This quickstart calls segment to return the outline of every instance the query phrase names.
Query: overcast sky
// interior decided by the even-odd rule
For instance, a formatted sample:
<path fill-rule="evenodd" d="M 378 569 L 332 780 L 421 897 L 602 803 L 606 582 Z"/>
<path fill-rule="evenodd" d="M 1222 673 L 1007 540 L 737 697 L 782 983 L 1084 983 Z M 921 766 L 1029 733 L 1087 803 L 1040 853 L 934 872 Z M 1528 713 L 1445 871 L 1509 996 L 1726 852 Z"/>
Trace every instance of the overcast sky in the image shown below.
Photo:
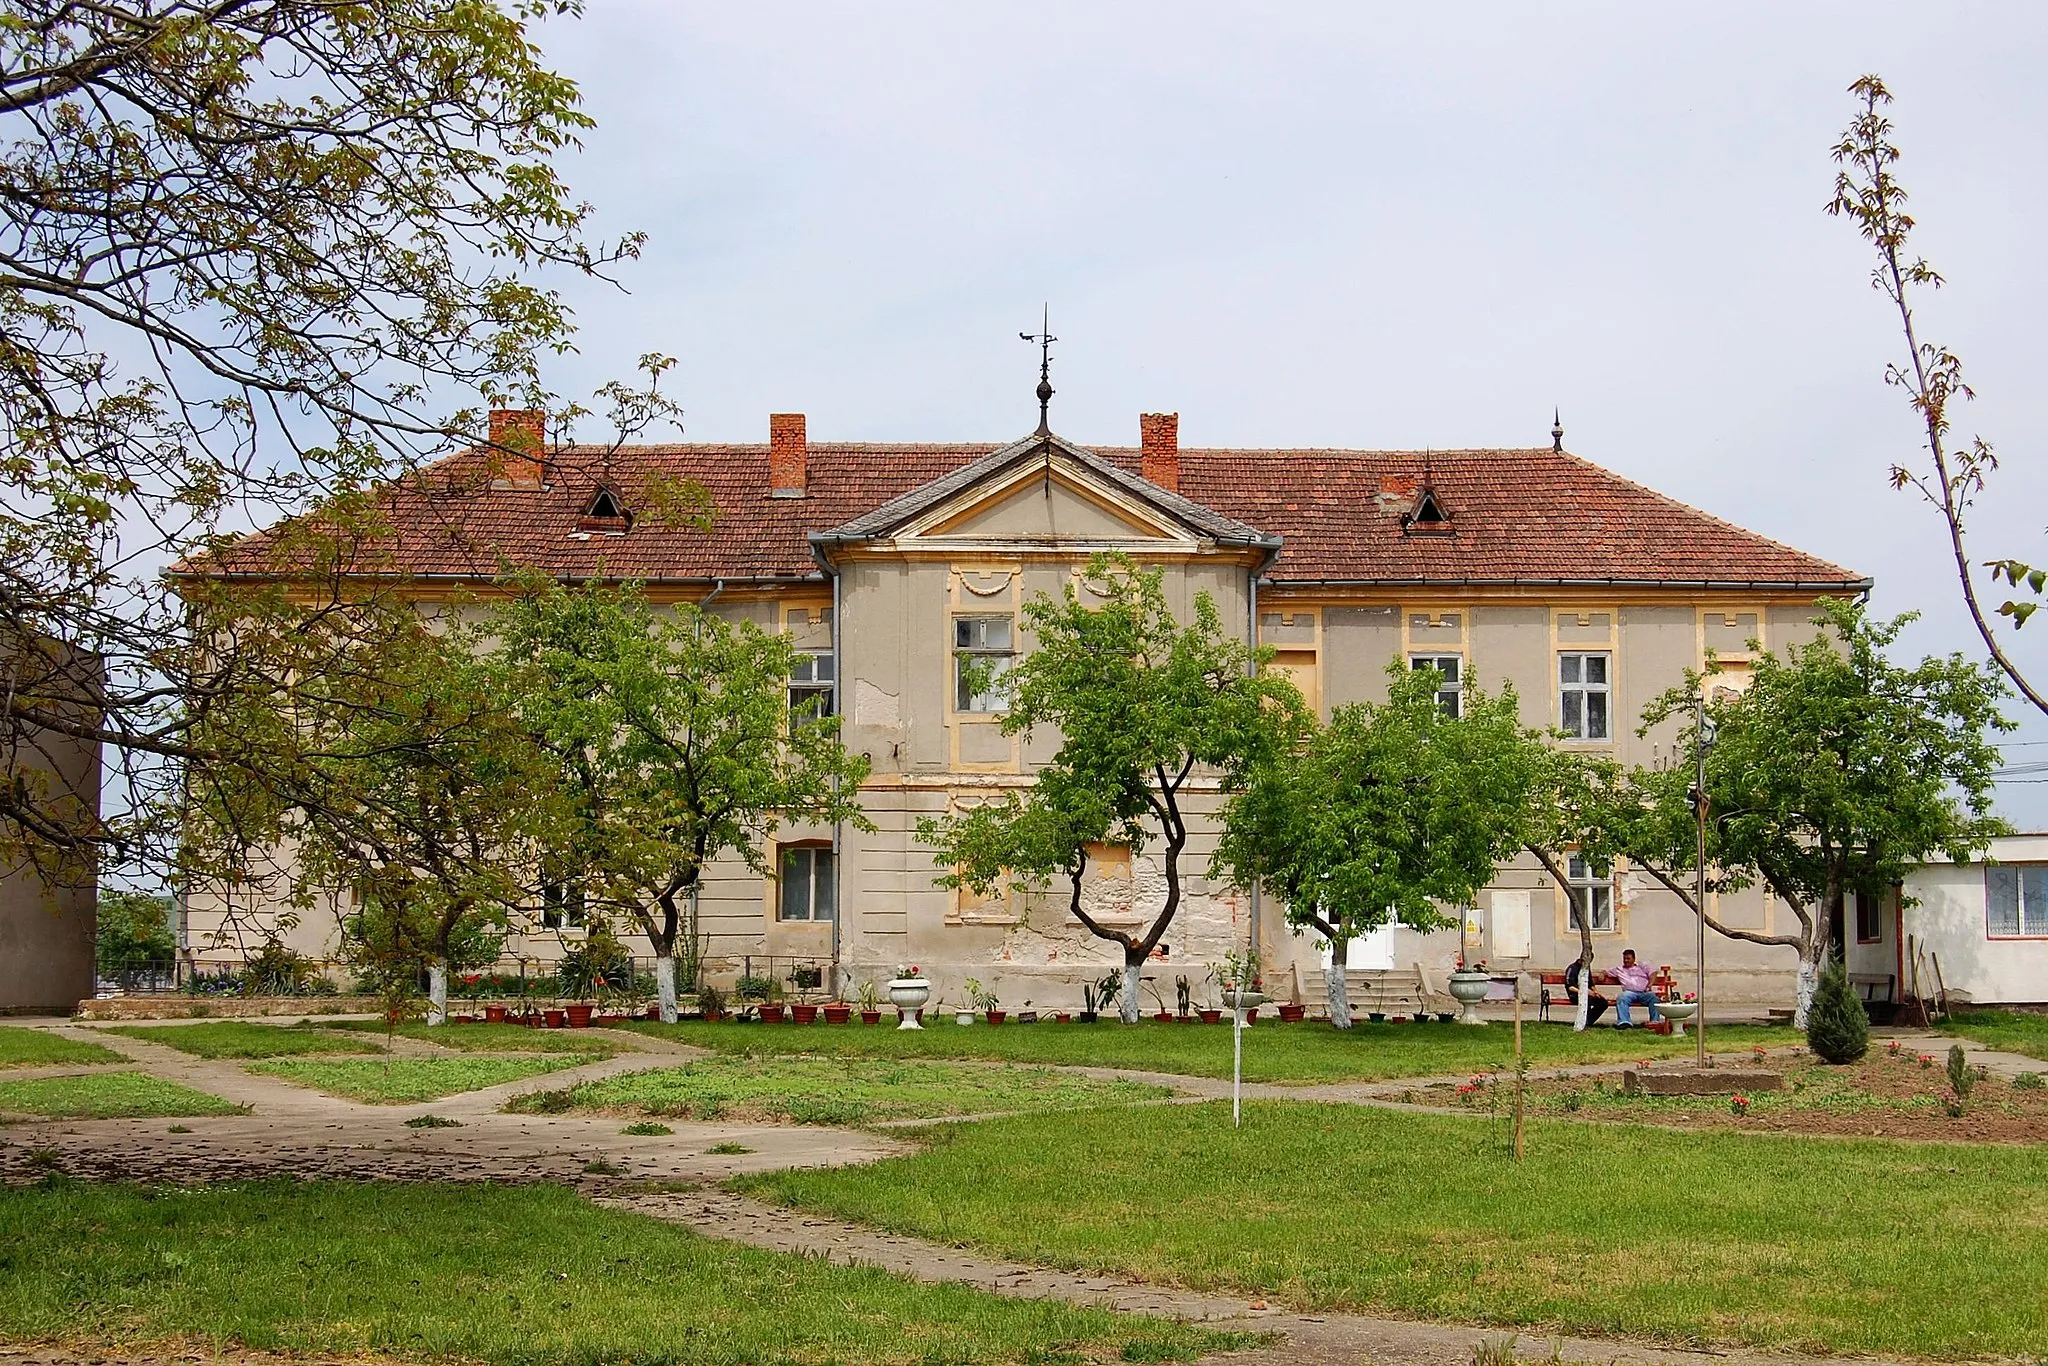
<path fill-rule="evenodd" d="M 764 440 L 770 410 L 805 411 L 813 439 L 1006 440 L 1034 426 L 1035 353 L 1018 339 L 1049 301 L 1056 344 L 1054 429 L 1082 443 L 1134 444 L 1140 410 L 1178 410 L 1186 445 L 1508 446 L 1544 443 L 1557 405 L 1571 450 L 1662 491 L 1875 577 L 1879 610 L 1924 612 L 1912 649 L 1972 649 L 1935 517 L 1885 482 L 1890 464 L 1919 458 L 1912 415 L 1881 376 L 1901 347 L 1853 230 L 1822 212 L 1833 182 L 1829 148 L 1853 113 L 1847 84 L 1869 70 L 1889 81 L 1924 251 L 1951 281 L 1923 312 L 1924 334 L 1958 350 L 1979 395 L 1958 423 L 1991 439 L 2008 462 L 1979 516 L 1975 553 L 2047 557 L 2042 252 L 2048 5 L 1767 5 L 961 4 L 748 5 L 590 0 L 587 19 L 543 31 L 550 59 L 581 81 L 598 127 L 568 170 L 607 228 L 651 235 L 622 292 L 572 285 L 584 351 L 556 375 L 558 389 L 583 392 L 653 350 L 680 358 L 673 382 L 694 440 Z M 2004 788 L 2011 818 L 2048 829 L 2048 783 Z M 2018 652 L 2048 678 L 2048 622 L 2019 639 Z M 2048 761 L 2048 726 L 2029 725 L 2012 762 Z"/>

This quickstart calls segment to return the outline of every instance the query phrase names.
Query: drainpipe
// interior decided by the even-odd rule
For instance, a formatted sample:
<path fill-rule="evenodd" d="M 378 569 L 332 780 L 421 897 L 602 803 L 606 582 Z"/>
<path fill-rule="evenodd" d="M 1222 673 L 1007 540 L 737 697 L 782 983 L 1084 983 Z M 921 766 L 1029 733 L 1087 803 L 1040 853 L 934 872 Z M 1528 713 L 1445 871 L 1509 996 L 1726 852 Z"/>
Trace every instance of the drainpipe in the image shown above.
<path fill-rule="evenodd" d="M 1273 558 L 1270 551 L 1266 559 L 1252 569 L 1248 575 L 1248 647 L 1254 654 L 1250 667 L 1255 674 L 1257 666 L 1255 655 L 1258 642 L 1258 578 Z M 1254 952 L 1260 952 L 1261 906 L 1259 884 L 1255 879 L 1250 891 L 1250 940 Z"/>
<path fill-rule="evenodd" d="M 833 832 L 835 909 L 831 932 L 832 990 L 834 996 L 842 995 L 841 946 L 841 924 L 846 910 L 843 894 L 844 879 L 842 850 L 844 822 L 836 820 Z M 841 628 L 842 580 L 836 569 L 832 573 L 832 598 L 831 629 L 833 652 L 835 710 L 839 716 L 843 732 L 846 723 L 843 687 L 846 677 L 844 639 Z M 838 783 L 835 777 L 835 797 L 838 793 Z"/>

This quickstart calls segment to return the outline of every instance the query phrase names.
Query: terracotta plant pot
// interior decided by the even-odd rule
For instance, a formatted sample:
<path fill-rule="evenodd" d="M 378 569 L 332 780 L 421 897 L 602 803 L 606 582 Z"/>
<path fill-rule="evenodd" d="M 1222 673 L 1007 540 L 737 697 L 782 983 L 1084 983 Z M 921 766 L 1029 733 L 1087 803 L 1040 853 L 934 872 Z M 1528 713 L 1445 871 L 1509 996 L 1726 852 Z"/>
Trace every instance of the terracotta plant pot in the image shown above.
<path fill-rule="evenodd" d="M 764 1003 L 759 1007 L 762 1023 L 777 1023 L 782 1020 L 785 1007 L 780 1003 Z"/>
<path fill-rule="evenodd" d="M 1247 1009 L 1244 1013 L 1245 1021 L 1249 1024 L 1256 1021 L 1259 1007 L 1254 1006 Z"/>
<path fill-rule="evenodd" d="M 1202 1023 L 1209 1024 L 1215 1024 L 1220 1022 L 1222 1012 L 1218 1009 L 1204 1009 L 1199 1012 L 1199 1018 Z M 1285 1007 L 1282 1007 L 1284 1020 Z"/>
<path fill-rule="evenodd" d="M 705 1010 L 701 1012 L 703 1020 L 707 1022 L 717 1022 L 723 1018 L 724 1012 L 715 1010 Z"/>
<path fill-rule="evenodd" d="M 1008 1012 L 998 1009 L 986 1011 L 987 1023 L 992 1026 L 1001 1025 L 1007 1017 Z"/>
<path fill-rule="evenodd" d="M 585 1003 L 567 1005 L 565 1012 L 568 1026 L 572 1028 L 590 1028 L 594 1014 L 594 1005 Z"/>
<path fill-rule="evenodd" d="M 1070 1012 L 1059 1012 L 1055 1014 L 1055 1021 L 1063 1024 L 1073 1022 L 1074 1015 Z"/>
<path fill-rule="evenodd" d="M 647 1021 L 654 1022 L 660 1022 L 661 1012 L 659 1004 L 647 1007 L 644 1011 L 642 1018 Z"/>
<path fill-rule="evenodd" d="M 1174 1021 L 1175 1017 L 1172 1012 L 1162 1010 L 1155 1014 L 1155 1021 L 1161 1023 L 1170 1023 Z"/>
<path fill-rule="evenodd" d="M 825 1020 L 828 1025 L 843 1025 L 847 1023 L 851 1014 L 851 1007 L 845 1004 L 828 1004 L 823 1007 Z"/>
<path fill-rule="evenodd" d="M 791 1007 L 793 1022 L 798 1025 L 810 1025 L 815 1023 L 819 1009 L 816 1005 L 799 1003 Z"/>
<path fill-rule="evenodd" d="M 879 1024 L 881 1019 L 881 1012 L 877 1010 L 863 1010 L 858 1014 L 862 1024 L 868 1026 L 875 1026 Z"/>
<path fill-rule="evenodd" d="M 1277 1007 L 1281 1021 L 1290 1023 L 1301 1022 L 1305 1017 L 1306 1005 L 1298 1003 L 1281 1004 Z"/>
<path fill-rule="evenodd" d="M 484 1018 L 487 1023 L 504 1023 L 507 1017 L 507 1008 L 503 1006 L 487 1006 L 484 1012 Z"/>
<path fill-rule="evenodd" d="M 558 1009 L 548 1009 L 543 1012 L 544 1026 L 551 1029 L 564 1027 L 566 1020 L 565 1011 Z"/>

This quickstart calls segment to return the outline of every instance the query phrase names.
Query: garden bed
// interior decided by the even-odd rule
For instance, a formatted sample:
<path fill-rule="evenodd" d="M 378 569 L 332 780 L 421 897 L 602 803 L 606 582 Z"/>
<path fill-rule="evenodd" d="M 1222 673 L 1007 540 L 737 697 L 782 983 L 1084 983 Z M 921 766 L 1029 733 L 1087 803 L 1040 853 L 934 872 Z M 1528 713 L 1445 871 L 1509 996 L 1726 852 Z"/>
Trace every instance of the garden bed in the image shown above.
<path fill-rule="evenodd" d="M 1977 1077 L 1957 1113 L 1952 1113 L 1945 1052 L 1873 1050 L 1861 1063 L 1831 1067 L 1809 1056 L 1775 1056 L 1742 1063 L 1744 1070 L 1767 1072 L 1782 1077 L 1782 1090 L 1748 1090 L 1734 1095 L 1656 1095 L 1625 1090 L 1621 1074 L 1531 1082 L 1528 1103 L 1531 1114 L 1597 1120 L 1656 1123 L 1691 1129 L 1728 1129 L 1836 1136 L 2013 1143 L 2048 1143 L 2048 1085 L 2024 1085 L 1996 1077 Z M 1417 1098 L 1475 1108 L 1503 1110 L 1511 1101 L 1512 1077 L 1496 1075 L 1459 1086 L 1422 1088 Z M 1658 1063 L 1652 1074 L 1690 1070 L 1691 1063 Z"/>

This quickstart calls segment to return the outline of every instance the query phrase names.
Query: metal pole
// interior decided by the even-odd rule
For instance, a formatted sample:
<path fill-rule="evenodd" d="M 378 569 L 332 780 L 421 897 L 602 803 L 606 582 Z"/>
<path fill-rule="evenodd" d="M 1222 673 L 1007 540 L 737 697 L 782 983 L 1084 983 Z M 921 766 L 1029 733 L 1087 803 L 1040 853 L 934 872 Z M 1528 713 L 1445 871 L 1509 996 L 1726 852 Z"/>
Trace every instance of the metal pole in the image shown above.
<path fill-rule="evenodd" d="M 1243 1007 L 1239 1005 L 1233 1009 L 1234 1058 L 1233 1063 L 1233 1127 L 1241 1127 L 1241 1083 L 1242 1037 L 1245 1015 Z"/>
<path fill-rule="evenodd" d="M 1705 730 L 1706 722 L 1704 690 L 1702 692 L 1696 734 L 1696 774 L 1695 797 L 1697 837 L 1696 894 L 1696 991 L 1695 1030 L 1696 1062 L 1701 1068 L 1708 1065 L 1706 1038 L 1707 1029 L 1706 966 L 1706 878 L 1708 796 L 1705 786 L 1704 760 L 1706 749 Z"/>

